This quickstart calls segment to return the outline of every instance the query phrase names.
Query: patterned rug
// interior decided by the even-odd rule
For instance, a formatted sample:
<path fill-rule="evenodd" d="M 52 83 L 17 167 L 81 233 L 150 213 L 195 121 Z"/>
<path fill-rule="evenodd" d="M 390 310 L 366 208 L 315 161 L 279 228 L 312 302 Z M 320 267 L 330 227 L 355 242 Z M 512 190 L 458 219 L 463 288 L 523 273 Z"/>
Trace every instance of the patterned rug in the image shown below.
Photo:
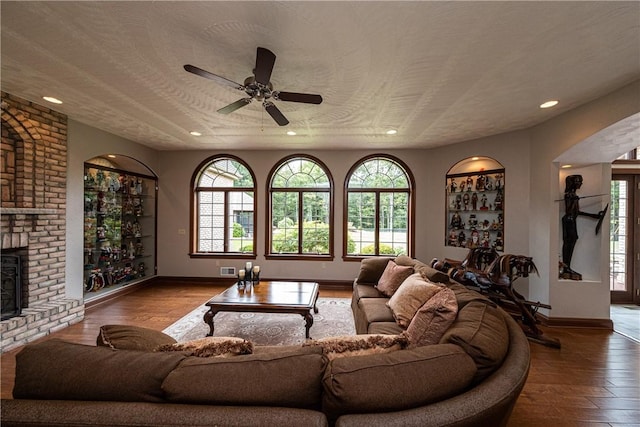
<path fill-rule="evenodd" d="M 239 337 L 249 340 L 258 345 L 291 345 L 300 344 L 305 341 L 305 322 L 302 316 L 294 314 L 245 313 L 218 312 L 214 319 L 214 336 L 230 336 Z M 327 298 L 319 297 L 317 303 L 318 313 L 313 314 L 314 321 L 310 331 L 310 337 L 316 339 L 332 336 L 355 335 L 355 330 L 352 312 L 350 306 L 351 298 Z M 208 308 L 204 304 L 162 331 L 180 342 L 205 337 L 209 330 L 208 325 L 204 322 L 203 317 Z"/>

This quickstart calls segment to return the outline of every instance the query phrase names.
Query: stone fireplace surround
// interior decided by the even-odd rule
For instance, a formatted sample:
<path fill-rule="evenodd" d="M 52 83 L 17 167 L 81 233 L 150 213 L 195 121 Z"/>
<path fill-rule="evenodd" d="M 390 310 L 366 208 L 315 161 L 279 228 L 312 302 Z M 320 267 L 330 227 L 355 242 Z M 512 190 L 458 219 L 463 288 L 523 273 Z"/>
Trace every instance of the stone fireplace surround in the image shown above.
<path fill-rule="evenodd" d="M 27 343 L 78 322 L 84 318 L 85 307 L 82 300 L 66 298 L 65 264 L 66 260 L 66 183 L 67 149 L 67 119 L 65 115 L 12 95 L 2 92 L 2 132 L 0 164 L 0 184 L 2 205 L 0 216 L 1 251 L 20 249 L 26 253 L 26 262 L 22 269 L 22 314 L 0 322 L 0 350 L 4 352 Z"/>

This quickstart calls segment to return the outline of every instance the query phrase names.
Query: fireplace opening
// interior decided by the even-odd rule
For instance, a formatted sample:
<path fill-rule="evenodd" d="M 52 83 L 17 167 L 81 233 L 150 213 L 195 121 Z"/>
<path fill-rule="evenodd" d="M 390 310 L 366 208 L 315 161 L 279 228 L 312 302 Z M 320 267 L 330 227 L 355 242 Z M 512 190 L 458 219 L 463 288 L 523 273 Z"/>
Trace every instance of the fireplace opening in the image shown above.
<path fill-rule="evenodd" d="M 24 289 L 22 285 L 24 276 L 22 270 L 24 262 L 24 256 L 18 251 L 2 251 L 0 266 L 1 279 L 0 280 L 0 288 L 1 294 L 0 299 L 1 311 L 0 309 L 1 321 L 21 315 L 23 297 L 22 293 Z"/>

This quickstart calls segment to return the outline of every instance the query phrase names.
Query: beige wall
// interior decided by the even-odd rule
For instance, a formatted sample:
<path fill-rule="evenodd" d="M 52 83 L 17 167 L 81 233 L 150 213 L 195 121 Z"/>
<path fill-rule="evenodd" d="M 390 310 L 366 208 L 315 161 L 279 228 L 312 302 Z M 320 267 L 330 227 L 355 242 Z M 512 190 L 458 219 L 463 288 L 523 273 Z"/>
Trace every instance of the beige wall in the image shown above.
<path fill-rule="evenodd" d="M 435 150 L 383 151 L 402 160 L 413 172 L 416 184 L 416 258 L 427 261 L 434 257 L 450 256 L 464 257 L 466 250 L 444 247 L 445 234 L 444 203 L 445 175 L 452 165 L 463 158 L 475 155 L 485 155 L 495 158 L 507 168 L 507 185 L 513 189 L 507 188 L 506 199 L 511 199 L 505 219 L 507 232 L 505 244 L 514 252 L 525 252 L 527 248 L 526 229 L 518 225 L 527 218 L 528 182 L 528 141 L 523 133 L 514 133 Z M 264 277 L 295 279 L 322 279 L 349 280 L 357 275 L 359 263 L 342 261 L 342 245 L 343 189 L 346 175 L 355 162 L 376 151 L 304 151 L 322 161 L 330 171 L 334 180 L 335 214 L 335 258 L 333 262 L 309 261 L 265 260 L 265 235 L 266 183 L 269 172 L 278 161 L 292 152 L 282 151 L 227 151 L 244 159 L 254 171 L 258 183 L 257 244 L 258 258 L 255 263 L 261 265 Z M 193 171 L 207 157 L 221 152 L 159 152 L 160 189 L 159 200 L 159 248 L 172 247 L 172 251 L 159 251 L 159 274 L 170 276 L 219 277 L 219 266 L 240 266 L 244 262 L 239 260 L 190 259 L 188 255 L 189 245 L 189 184 Z M 187 230 L 187 234 L 180 234 L 180 230 Z"/>
<path fill-rule="evenodd" d="M 492 157 L 504 165 L 506 170 L 505 217 L 505 248 L 506 252 L 533 255 L 541 276 L 518 280 L 516 287 L 531 299 L 553 305 L 552 317 L 609 318 L 607 228 L 603 228 L 601 236 L 591 241 L 599 247 L 599 259 L 591 260 L 592 251 L 582 251 L 586 258 L 578 262 L 600 265 L 589 276 L 589 281 L 577 282 L 559 281 L 557 265 L 560 245 L 560 205 L 554 201 L 562 196 L 564 188 L 557 158 L 584 139 L 640 110 L 640 81 L 530 129 L 425 150 L 380 150 L 400 158 L 413 172 L 416 184 L 416 258 L 427 261 L 435 257 L 463 258 L 466 250 L 444 246 L 445 226 L 445 173 L 459 160 L 475 155 Z M 150 167 L 159 175 L 158 216 L 158 274 L 162 276 L 218 277 L 220 266 L 241 266 L 241 260 L 193 259 L 189 258 L 189 205 L 190 179 L 196 167 L 204 160 L 220 151 L 157 152 L 70 120 L 69 129 L 69 199 L 68 219 L 78 226 L 68 226 L 68 254 L 78 253 L 76 261 L 67 263 L 68 273 L 81 293 L 82 201 L 82 163 L 91 157 L 113 151 L 133 156 Z M 342 207 L 344 179 L 350 167 L 361 158 L 379 150 L 305 151 L 325 163 L 333 176 L 335 204 L 335 258 L 333 262 L 264 260 L 266 177 L 275 163 L 293 151 L 229 151 L 224 153 L 240 156 L 253 168 L 258 184 L 257 247 L 258 257 L 255 263 L 261 265 L 265 278 L 349 280 L 357 275 L 359 263 L 342 261 Z M 585 169 L 589 182 L 584 191 L 608 192 L 611 159 L 602 159 L 603 163 Z M 579 233 L 586 238 L 592 223 Z"/>
<path fill-rule="evenodd" d="M 83 255 L 84 191 L 84 162 L 95 157 L 105 154 L 124 155 L 138 160 L 155 172 L 157 164 L 157 152 L 141 145 L 70 119 L 68 123 L 67 195 L 67 244 L 66 257 L 67 296 L 75 298 L 83 298 Z"/>
<path fill-rule="evenodd" d="M 558 258 L 561 250 L 560 235 L 560 209 L 554 200 L 561 198 L 564 192 L 564 184 L 560 182 L 560 166 L 556 160 L 568 150 L 594 134 L 640 111 L 640 81 L 636 81 L 608 95 L 563 114 L 530 130 L 532 153 L 530 165 L 530 198 L 529 250 L 540 270 L 540 277 L 531 277 L 529 299 L 547 301 L 553 308 L 551 317 L 608 319 L 610 303 L 608 277 L 608 224 L 603 228 L 601 238 L 591 240 L 591 245 L 599 245 L 600 258 L 590 260 L 582 257 L 589 256 L 577 248 L 574 256 L 575 262 L 584 264 L 590 262 L 599 266 L 599 272 L 590 273 L 589 280 L 581 281 L 558 280 Z M 592 191 L 596 194 L 610 192 L 610 164 L 615 158 L 602 158 L 601 162 L 588 169 L 590 183 L 582 195 Z M 586 239 L 579 243 L 585 249 L 590 231 L 581 230 L 580 239 Z M 589 208 L 597 211 L 609 201 L 606 197 L 596 201 L 600 205 Z M 564 158 L 565 163 L 572 159 Z"/>

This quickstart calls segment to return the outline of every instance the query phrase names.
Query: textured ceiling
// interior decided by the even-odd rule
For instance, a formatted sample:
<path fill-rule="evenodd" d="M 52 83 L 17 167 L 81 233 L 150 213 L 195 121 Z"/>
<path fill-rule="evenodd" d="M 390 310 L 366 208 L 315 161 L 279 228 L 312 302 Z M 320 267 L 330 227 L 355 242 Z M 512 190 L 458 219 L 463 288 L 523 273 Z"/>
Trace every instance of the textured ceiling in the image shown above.
<path fill-rule="evenodd" d="M 300 149 L 409 148 L 432 147 L 532 126 L 640 78 L 640 2 L 306 2 L 142 2 L 1 2 L 1 90 L 43 104 L 42 95 L 59 97 L 65 104 L 52 107 L 76 120 L 157 149 L 166 150 L 203 149 Z M 227 116 L 215 111 L 243 97 L 243 93 L 183 71 L 183 65 L 189 63 L 239 83 L 252 74 L 257 46 L 267 47 L 277 55 L 271 81 L 276 90 L 322 94 L 324 101 L 320 106 L 274 101 L 291 123 L 280 128 L 257 101 Z M 550 98 L 561 100 L 556 108 L 541 111 L 537 105 Z M 399 130 L 394 136 L 384 134 L 390 127 Z M 190 136 L 192 129 L 204 133 L 201 137 Z M 297 131 L 296 137 L 284 135 L 287 130 Z"/>

